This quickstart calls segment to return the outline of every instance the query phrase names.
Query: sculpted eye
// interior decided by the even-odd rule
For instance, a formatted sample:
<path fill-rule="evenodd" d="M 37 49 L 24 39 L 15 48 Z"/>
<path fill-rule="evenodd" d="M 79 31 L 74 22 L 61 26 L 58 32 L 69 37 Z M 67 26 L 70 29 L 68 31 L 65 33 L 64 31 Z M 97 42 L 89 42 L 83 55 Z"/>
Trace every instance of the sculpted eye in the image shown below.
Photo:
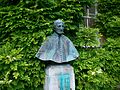
<path fill-rule="evenodd" d="M 61 25 L 57 26 L 60 27 L 61 27 Z"/>

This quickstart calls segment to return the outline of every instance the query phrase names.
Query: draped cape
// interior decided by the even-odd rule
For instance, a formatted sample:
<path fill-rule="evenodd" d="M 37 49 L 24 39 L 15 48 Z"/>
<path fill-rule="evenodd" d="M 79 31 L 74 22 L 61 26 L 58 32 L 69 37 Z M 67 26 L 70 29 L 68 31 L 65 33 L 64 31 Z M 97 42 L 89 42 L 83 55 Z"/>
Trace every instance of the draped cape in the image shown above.
<path fill-rule="evenodd" d="M 57 33 L 53 33 L 51 36 L 47 37 L 47 41 L 46 39 L 45 41 L 39 49 L 36 55 L 37 58 L 44 61 L 53 61 L 59 63 L 67 62 L 71 61 L 75 59 L 79 56 L 78 52 L 71 41 L 70 41 L 69 37 L 68 39 L 65 35 L 58 35 Z"/>

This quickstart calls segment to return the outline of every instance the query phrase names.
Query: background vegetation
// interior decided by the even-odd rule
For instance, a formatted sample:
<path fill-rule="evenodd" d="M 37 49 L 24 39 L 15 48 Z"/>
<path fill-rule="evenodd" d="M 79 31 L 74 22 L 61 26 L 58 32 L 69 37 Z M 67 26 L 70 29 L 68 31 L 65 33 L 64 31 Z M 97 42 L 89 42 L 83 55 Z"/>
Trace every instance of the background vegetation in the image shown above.
<path fill-rule="evenodd" d="M 83 7 L 85 5 L 93 5 L 94 0 L 64 0 L 1 0 L 0 5 L 0 89 L 3 90 L 43 90 L 43 87 L 45 75 L 44 68 L 45 70 L 45 63 L 34 57 L 41 44 L 46 38 L 46 37 L 52 33 L 53 25 L 53 21 L 57 19 L 62 19 L 65 23 L 66 27 L 65 28 L 65 35 L 69 37 L 74 43 L 80 54 L 80 58 L 70 63 L 74 67 L 76 78 L 76 90 L 113 90 L 120 82 L 120 77 L 119 75 L 120 71 L 119 66 L 120 68 L 120 31 L 119 33 L 120 25 L 120 8 L 119 4 L 120 4 L 119 0 L 112 0 L 110 3 L 109 0 L 98 0 L 98 11 L 99 13 L 97 17 L 96 24 L 96 28 L 87 28 L 83 27 L 83 19 L 82 17 L 84 12 Z M 83 46 L 97 46 L 99 42 L 95 39 L 99 37 L 99 35 L 95 33 L 99 31 L 103 36 L 105 36 L 107 41 L 102 47 L 96 48 L 83 48 Z"/>

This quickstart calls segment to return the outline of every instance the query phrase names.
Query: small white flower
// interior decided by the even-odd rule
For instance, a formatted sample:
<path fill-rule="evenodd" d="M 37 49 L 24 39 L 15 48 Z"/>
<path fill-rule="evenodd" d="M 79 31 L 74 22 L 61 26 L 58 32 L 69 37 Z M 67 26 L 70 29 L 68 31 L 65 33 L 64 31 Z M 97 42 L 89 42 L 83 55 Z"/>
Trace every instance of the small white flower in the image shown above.
<path fill-rule="evenodd" d="M 94 73 L 96 72 L 92 72 L 92 75 L 96 74 Z"/>
<path fill-rule="evenodd" d="M 17 58 L 13 57 L 14 60 L 17 60 L 15 59 Z"/>
<path fill-rule="evenodd" d="M 99 69 L 99 70 L 95 72 L 99 73 L 97 74 L 102 73 L 102 69 Z"/>
<path fill-rule="evenodd" d="M 9 58 L 11 57 L 7 55 L 6 57 Z"/>
<path fill-rule="evenodd" d="M 9 80 L 8 83 L 11 83 L 12 81 L 13 80 Z"/>

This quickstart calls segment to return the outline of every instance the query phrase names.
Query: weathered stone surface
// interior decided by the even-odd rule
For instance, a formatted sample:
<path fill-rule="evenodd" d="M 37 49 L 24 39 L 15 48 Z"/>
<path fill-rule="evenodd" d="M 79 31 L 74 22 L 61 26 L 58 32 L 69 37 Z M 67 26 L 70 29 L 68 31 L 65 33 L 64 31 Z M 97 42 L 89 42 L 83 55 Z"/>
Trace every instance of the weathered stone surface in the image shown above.
<path fill-rule="evenodd" d="M 51 65 L 47 67 L 45 71 L 46 73 L 45 81 L 44 90 L 75 90 L 75 79 L 74 74 L 73 67 L 68 64 L 64 64 L 60 65 Z"/>

